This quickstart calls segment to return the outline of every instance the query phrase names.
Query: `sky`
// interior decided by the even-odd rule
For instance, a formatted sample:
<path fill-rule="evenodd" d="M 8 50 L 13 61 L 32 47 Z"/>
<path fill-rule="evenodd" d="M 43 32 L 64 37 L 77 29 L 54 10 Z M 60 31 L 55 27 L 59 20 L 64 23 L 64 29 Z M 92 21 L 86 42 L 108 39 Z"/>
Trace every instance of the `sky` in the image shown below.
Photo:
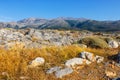
<path fill-rule="evenodd" d="M 33 17 L 38 18 L 43 18 L 50 19 L 60 17 L 68 17 L 81 18 L 85 18 L 97 20 L 120 20 L 120 0 L 0 0 L 0 21 L 14 21 L 21 20 L 21 19 Z"/>

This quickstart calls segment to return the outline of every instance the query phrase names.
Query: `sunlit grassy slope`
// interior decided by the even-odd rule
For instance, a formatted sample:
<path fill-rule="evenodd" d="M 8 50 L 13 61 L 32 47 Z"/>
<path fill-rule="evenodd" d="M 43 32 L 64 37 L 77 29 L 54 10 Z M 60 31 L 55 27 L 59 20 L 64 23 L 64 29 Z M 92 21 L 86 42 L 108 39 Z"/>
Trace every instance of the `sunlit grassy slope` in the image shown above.
<path fill-rule="evenodd" d="M 30 78 L 29 80 L 55 80 L 54 76 L 52 76 L 46 75 L 45 71 L 49 68 L 53 66 L 57 66 L 61 65 L 62 66 L 66 60 L 71 59 L 69 58 L 77 57 L 80 52 L 84 51 L 88 51 L 98 55 L 105 56 L 116 54 L 118 50 L 116 49 L 98 49 L 86 48 L 82 48 L 76 45 L 69 46 L 53 47 L 34 48 L 28 49 L 22 47 L 24 46 L 19 45 L 15 45 L 10 49 L 6 50 L 2 48 L 0 50 L 0 80 L 2 79 L 9 80 L 20 80 L 20 77 L 23 76 Z M 46 61 L 44 65 L 39 67 L 40 68 L 33 69 L 29 69 L 27 66 L 31 60 L 35 59 L 37 57 L 41 57 L 45 58 Z"/>

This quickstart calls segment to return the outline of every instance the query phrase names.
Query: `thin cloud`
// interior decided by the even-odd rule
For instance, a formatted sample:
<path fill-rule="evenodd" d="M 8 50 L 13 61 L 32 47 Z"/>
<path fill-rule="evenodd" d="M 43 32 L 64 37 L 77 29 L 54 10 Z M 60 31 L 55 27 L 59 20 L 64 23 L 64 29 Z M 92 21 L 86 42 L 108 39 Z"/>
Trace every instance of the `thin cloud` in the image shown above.
<path fill-rule="evenodd" d="M 15 19 L 13 18 L 4 16 L 0 16 L 0 21 L 6 21 L 4 22 L 12 21 Z"/>

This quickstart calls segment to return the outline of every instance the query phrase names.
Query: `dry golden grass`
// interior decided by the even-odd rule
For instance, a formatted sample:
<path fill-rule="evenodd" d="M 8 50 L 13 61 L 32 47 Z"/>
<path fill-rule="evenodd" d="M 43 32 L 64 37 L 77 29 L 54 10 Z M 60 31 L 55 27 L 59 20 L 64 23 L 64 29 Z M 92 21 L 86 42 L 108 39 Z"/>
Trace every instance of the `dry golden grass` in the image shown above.
<path fill-rule="evenodd" d="M 45 71 L 49 68 L 53 66 L 61 65 L 64 64 L 65 61 L 69 59 L 77 56 L 80 52 L 84 51 L 88 51 L 94 53 L 98 55 L 106 56 L 111 54 L 113 53 L 117 53 L 117 48 L 116 50 L 106 49 L 96 49 L 86 48 L 82 48 L 76 45 L 72 46 L 68 46 L 56 47 L 51 47 L 35 48 L 27 49 L 22 46 L 24 45 L 16 45 L 11 48 L 12 49 L 6 50 L 1 48 L 0 51 L 0 80 L 2 79 L 9 80 L 20 80 L 20 77 L 23 76 L 30 78 L 29 77 L 31 78 L 27 80 L 56 80 L 56 78 L 52 75 L 46 75 Z M 44 65 L 39 67 L 40 68 L 33 69 L 29 69 L 27 66 L 31 60 L 35 59 L 37 57 L 41 57 L 45 58 L 46 62 Z"/>

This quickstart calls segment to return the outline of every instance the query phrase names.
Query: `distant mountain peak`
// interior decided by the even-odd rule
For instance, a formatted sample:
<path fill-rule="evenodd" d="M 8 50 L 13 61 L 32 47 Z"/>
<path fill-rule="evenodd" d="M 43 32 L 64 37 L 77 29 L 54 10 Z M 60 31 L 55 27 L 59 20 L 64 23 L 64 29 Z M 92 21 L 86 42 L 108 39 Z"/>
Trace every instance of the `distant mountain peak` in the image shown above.
<path fill-rule="evenodd" d="M 28 18 L 21 20 L 20 20 L 16 22 L 7 22 L 9 23 L 1 22 L 0 24 L 0 28 L 6 28 L 4 27 L 13 28 L 21 29 L 30 28 L 45 29 L 72 29 L 83 30 L 98 31 L 120 31 L 120 20 L 114 21 L 101 21 L 93 20 L 85 18 L 81 18 L 65 17 L 60 17 L 52 19 L 46 19 L 38 18 L 30 17 L 32 18 Z"/>
<path fill-rule="evenodd" d="M 30 17 L 32 18 L 28 18 L 21 20 L 17 21 L 17 23 L 22 23 L 31 24 L 43 22 L 48 21 L 45 19 L 40 18 L 36 18 Z"/>

